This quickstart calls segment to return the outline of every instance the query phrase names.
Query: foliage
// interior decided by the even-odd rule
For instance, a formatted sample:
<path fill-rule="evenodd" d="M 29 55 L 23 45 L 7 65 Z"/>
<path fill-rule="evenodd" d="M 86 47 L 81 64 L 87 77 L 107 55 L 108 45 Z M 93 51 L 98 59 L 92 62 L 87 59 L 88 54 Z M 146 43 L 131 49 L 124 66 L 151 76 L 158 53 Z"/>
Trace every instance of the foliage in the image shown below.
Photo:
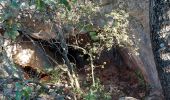
<path fill-rule="evenodd" d="M 22 83 L 16 82 L 15 87 L 16 85 L 16 89 L 15 100 L 19 100 L 23 99 L 26 100 L 30 100 L 32 89 L 28 86 L 27 85 Z"/>
<path fill-rule="evenodd" d="M 33 8 L 35 6 L 34 12 L 38 12 L 36 10 L 41 11 L 38 13 L 42 13 L 44 18 L 46 19 L 42 19 L 48 21 L 49 17 L 52 21 L 60 21 L 62 24 L 63 30 L 65 26 L 65 28 L 69 29 L 69 34 L 76 34 L 89 32 L 90 38 L 94 41 L 99 41 L 101 42 L 96 42 L 93 47 L 92 47 L 88 45 L 85 46 L 85 49 L 90 48 L 92 48 L 88 51 L 95 53 L 100 53 L 95 51 L 97 50 L 95 49 L 102 49 L 106 47 L 106 48 L 111 49 L 112 45 L 125 46 L 131 46 L 134 44 L 133 43 L 129 37 L 129 35 L 127 31 L 128 23 L 128 14 L 124 11 L 120 9 L 112 11 L 111 13 L 107 14 L 104 16 L 102 16 L 98 14 L 99 10 L 99 6 L 91 2 L 90 2 L 86 5 L 82 4 L 76 5 L 76 0 L 70 0 L 72 1 L 64 0 L 29 0 L 29 2 L 23 1 L 25 2 L 18 0 L 19 1 L 11 0 L 6 0 L 7 4 L 4 11 L 2 16 L 1 19 L 4 23 L 4 26 L 6 30 L 6 34 L 13 39 L 15 39 L 16 38 L 18 34 L 17 30 L 20 28 L 22 23 L 19 22 L 19 17 L 22 16 L 18 13 L 24 13 L 24 10 L 28 10 Z M 94 17 L 100 17 L 98 16 L 105 17 L 105 23 L 104 27 L 99 27 L 95 25 L 94 25 L 93 21 Z M 4 3 L 4 0 L 0 1 L 2 2 L 3 1 Z M 50 14 L 50 16 L 47 15 Z"/>
<path fill-rule="evenodd" d="M 61 77 L 59 76 L 63 76 L 64 72 L 63 71 L 59 69 L 56 69 L 51 71 L 47 74 L 50 74 L 51 77 L 50 82 L 55 84 L 56 83 L 60 82 L 61 81 Z"/>
<path fill-rule="evenodd" d="M 24 26 L 21 20 L 23 16 L 31 16 L 32 20 L 34 15 L 40 14 L 37 19 L 41 20 L 42 22 L 49 21 L 53 24 L 59 24 L 63 33 L 56 33 L 60 40 L 60 46 L 64 52 L 67 57 L 68 50 L 66 50 L 68 43 L 64 42 L 66 41 L 65 33 L 68 33 L 68 35 L 87 34 L 90 39 L 86 45 L 81 47 L 79 44 L 73 44 L 84 50 L 85 50 L 88 55 L 90 55 L 90 62 L 92 72 L 92 76 L 93 80 L 94 80 L 94 71 L 93 73 L 94 68 L 93 61 L 96 57 L 96 53 L 98 56 L 104 48 L 111 49 L 113 45 L 122 47 L 127 46 L 131 47 L 133 44 L 131 40 L 127 31 L 128 25 L 128 15 L 125 11 L 118 9 L 119 10 L 114 10 L 110 13 L 105 15 L 100 15 L 100 11 L 99 6 L 91 2 L 88 3 L 88 5 L 82 4 L 76 5 L 76 0 L 24 0 L 1 0 L 0 3 L 5 4 L 0 6 L 4 7 L 1 17 L 1 21 L 3 22 L 3 28 L 4 26 L 6 36 L 7 36 L 15 40 L 18 35 L 19 35 L 18 31 Z M 105 91 L 103 87 L 98 79 L 97 81 L 93 81 L 93 85 L 90 88 L 88 93 L 84 97 L 85 100 L 97 100 L 101 99 L 106 100 L 111 100 L 110 94 Z M 31 88 L 24 83 L 16 83 L 16 100 L 25 99 L 30 99 Z M 58 82 L 60 77 L 60 71 L 53 70 L 50 74 L 52 78 L 52 83 Z M 93 19 L 96 17 L 104 17 L 104 23 L 102 27 L 94 24 Z M 68 77 L 75 82 L 76 73 L 73 77 Z M 29 13 L 28 15 L 24 15 L 25 13 Z M 80 42 L 82 40 L 75 40 Z M 65 63 L 67 58 L 65 56 Z M 74 88 L 74 85 L 71 87 Z"/>
<path fill-rule="evenodd" d="M 2 0 L 0 1 L 1 5 L 2 12 L 0 18 L 1 22 L 3 22 L 3 28 L 4 26 L 6 36 L 7 36 L 13 39 L 14 41 L 15 39 L 19 34 L 18 31 L 21 27 L 20 18 L 23 14 L 25 10 L 29 10 L 34 9 L 35 13 L 36 11 L 40 11 L 40 13 L 47 12 L 49 11 L 49 9 L 48 7 L 52 7 L 50 9 L 56 9 L 56 7 L 64 7 L 62 8 L 66 7 L 69 10 L 71 10 L 71 6 L 70 4 L 71 2 L 66 1 L 68 0 L 58 0 L 60 1 L 56 0 L 32 0 L 26 1 L 28 0 L 23 1 L 19 0 Z M 75 3 L 77 1 L 75 0 L 71 1 Z M 65 6 L 60 6 L 62 4 Z"/>
<path fill-rule="evenodd" d="M 106 41 L 107 46 L 106 44 L 106 46 L 109 48 L 113 45 L 113 40 L 114 41 L 117 43 L 114 43 L 115 45 L 124 46 L 128 45 L 132 45 L 132 42 L 129 37 L 129 33 L 127 32 L 128 26 L 128 22 L 129 24 L 128 19 L 129 15 L 123 10 L 116 10 L 112 11 L 110 14 L 106 14 L 106 17 L 109 18 L 113 18 L 108 24 L 104 26 L 104 33 L 99 34 L 102 36 L 100 37 L 111 37 L 109 38 L 105 38 L 102 40 Z M 108 34 L 105 34 L 106 33 Z"/>
<path fill-rule="evenodd" d="M 111 100 L 111 94 L 110 93 L 105 91 L 104 88 L 104 86 L 100 84 L 99 78 L 98 80 L 97 78 L 95 85 L 90 87 L 89 92 L 88 91 L 87 95 L 84 96 L 84 100 Z"/>

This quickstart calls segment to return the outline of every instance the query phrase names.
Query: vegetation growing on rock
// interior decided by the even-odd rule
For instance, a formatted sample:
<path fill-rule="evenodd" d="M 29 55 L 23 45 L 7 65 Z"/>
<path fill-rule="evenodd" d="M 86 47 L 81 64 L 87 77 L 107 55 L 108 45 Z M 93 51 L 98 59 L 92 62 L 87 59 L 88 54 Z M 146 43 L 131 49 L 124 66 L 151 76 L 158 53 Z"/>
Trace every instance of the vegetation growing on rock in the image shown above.
<path fill-rule="evenodd" d="M 150 77 L 145 68 L 154 63 L 152 61 L 145 64 L 142 53 L 144 49 L 138 48 L 143 46 L 143 42 L 137 40 L 143 32 L 142 25 L 131 25 L 133 20 L 130 20 L 132 14 L 122 7 L 122 3 L 115 0 L 101 4 L 90 1 L 68 0 L 0 0 L 1 11 L 1 21 L 2 27 L 0 36 L 5 40 L 0 44 L 3 48 L 3 66 L 7 66 L 11 75 L 7 76 L 6 82 L 2 84 L 2 88 L 13 88 L 17 91 L 10 90 L 10 94 L 3 94 L 4 97 L 8 99 L 14 99 L 18 100 L 23 99 L 30 99 L 37 98 L 44 99 L 43 94 L 47 94 L 50 96 L 45 99 L 57 99 L 100 100 L 110 100 L 114 98 L 118 99 L 119 97 L 128 95 L 131 96 L 135 96 L 138 98 L 144 98 L 147 87 L 145 81 L 152 81 L 152 76 Z M 104 12 L 103 7 L 113 5 L 112 3 L 117 4 L 116 7 Z M 140 72 L 128 68 L 125 66 L 134 67 L 139 67 Z M 122 81 L 128 81 L 130 85 L 135 89 L 133 90 L 130 86 L 126 86 Z M 142 88 L 144 88 L 136 94 L 135 93 L 137 88 Z M 146 47 L 149 52 L 150 48 L 148 49 L 149 42 Z M 124 75 L 119 77 L 119 72 Z M 134 18 L 137 24 L 139 20 Z M 148 71 L 152 70 L 152 67 L 148 70 Z M 132 29 L 135 27 L 140 27 L 138 28 Z M 144 53 L 145 56 L 148 53 Z M 155 71 L 154 67 L 152 71 Z M 147 40 L 148 38 L 143 37 Z"/>

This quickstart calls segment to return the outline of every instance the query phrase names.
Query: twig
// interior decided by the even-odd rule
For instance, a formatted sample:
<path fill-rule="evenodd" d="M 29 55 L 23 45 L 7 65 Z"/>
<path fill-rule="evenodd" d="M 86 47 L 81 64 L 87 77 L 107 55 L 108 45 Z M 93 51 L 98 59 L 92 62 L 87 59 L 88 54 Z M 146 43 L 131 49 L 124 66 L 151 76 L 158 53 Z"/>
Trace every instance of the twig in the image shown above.
<path fill-rule="evenodd" d="M 80 84 L 79 86 L 78 78 L 77 78 L 75 73 L 73 69 L 73 66 L 71 65 L 67 55 L 68 55 L 68 47 L 63 36 L 63 34 L 61 26 L 61 22 L 58 24 L 56 24 L 56 28 L 57 26 L 59 33 L 58 31 L 59 37 L 59 39 L 61 43 L 61 47 L 63 51 L 62 54 L 65 60 L 65 62 L 69 70 L 67 71 L 69 72 L 67 72 L 71 82 L 72 86 L 73 88 L 75 84 L 76 89 L 80 89 Z"/>
<path fill-rule="evenodd" d="M 92 55 L 90 53 L 90 63 L 91 67 L 92 79 L 93 86 L 95 86 L 94 71 L 94 67 Z"/>

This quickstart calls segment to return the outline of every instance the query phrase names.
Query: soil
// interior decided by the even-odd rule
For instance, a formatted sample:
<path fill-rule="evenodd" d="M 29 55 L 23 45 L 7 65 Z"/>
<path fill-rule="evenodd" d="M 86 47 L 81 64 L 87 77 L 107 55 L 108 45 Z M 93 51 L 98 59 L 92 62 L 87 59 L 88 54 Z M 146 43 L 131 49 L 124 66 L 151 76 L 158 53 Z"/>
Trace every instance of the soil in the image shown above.
<path fill-rule="evenodd" d="M 146 97 L 147 93 L 147 86 L 142 76 L 139 71 L 130 69 L 124 65 L 120 66 L 116 66 L 112 64 L 108 64 L 103 67 L 101 66 L 96 67 L 94 71 L 96 80 L 97 79 L 99 79 L 99 82 L 104 86 L 104 90 L 107 92 L 111 93 L 112 98 L 113 100 L 117 100 L 122 97 L 133 97 L 139 99 L 143 99 Z M 80 80 L 81 87 L 83 90 L 87 90 L 90 86 L 92 83 L 91 79 L 88 78 L 88 75 L 92 72 L 87 68 L 90 66 L 86 66 L 86 67 L 79 69 L 78 70 L 79 82 Z M 63 74 L 59 77 L 62 77 L 62 80 L 60 84 L 62 87 L 62 84 L 68 84 L 69 87 L 67 76 L 66 74 Z M 47 73 L 44 78 L 43 74 L 39 76 L 40 80 L 49 83 L 50 79 Z M 26 73 L 25 74 L 25 75 L 28 80 L 31 76 L 32 78 L 34 77 L 33 74 L 27 73 L 30 72 L 30 68 L 28 66 L 27 69 L 24 69 Z M 88 86 L 84 86 L 83 83 L 85 80 L 88 84 Z M 67 96 L 68 92 L 71 92 L 71 90 L 66 90 L 69 91 L 65 94 L 63 95 Z M 68 87 L 64 87 L 63 89 L 68 89 Z M 88 91 L 83 91 L 86 92 Z M 28 70 L 29 68 L 29 72 Z M 64 77 L 66 78 L 63 78 Z"/>
<path fill-rule="evenodd" d="M 104 68 L 99 68 L 95 70 L 96 72 L 96 77 L 100 77 L 99 78 L 101 82 L 105 87 L 105 88 L 108 92 L 108 89 L 112 94 L 112 99 L 114 100 L 118 100 L 118 98 L 123 97 L 134 97 L 138 99 L 141 99 L 145 97 L 146 95 L 147 87 L 145 83 L 143 78 L 141 77 L 137 71 L 129 69 L 129 68 L 124 66 L 120 67 L 116 67 L 112 65 L 113 66 L 107 66 Z"/>

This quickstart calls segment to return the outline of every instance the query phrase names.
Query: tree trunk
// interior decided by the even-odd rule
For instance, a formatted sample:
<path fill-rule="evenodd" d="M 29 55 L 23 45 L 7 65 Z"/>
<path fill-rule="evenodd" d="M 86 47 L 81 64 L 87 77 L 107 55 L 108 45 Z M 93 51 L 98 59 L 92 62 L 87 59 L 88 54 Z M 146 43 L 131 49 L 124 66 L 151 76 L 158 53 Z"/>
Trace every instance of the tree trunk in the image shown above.
<path fill-rule="evenodd" d="M 170 72 L 169 74 L 170 68 L 170 53 L 169 48 L 170 50 L 169 44 L 170 38 L 169 40 L 170 35 L 169 30 L 170 32 L 170 4 L 169 0 L 150 0 L 150 21 L 151 33 L 153 49 L 154 54 L 157 67 L 159 74 L 160 79 L 161 81 L 162 87 L 164 91 L 165 98 L 166 100 L 170 100 L 170 85 L 169 87 L 170 81 Z"/>

